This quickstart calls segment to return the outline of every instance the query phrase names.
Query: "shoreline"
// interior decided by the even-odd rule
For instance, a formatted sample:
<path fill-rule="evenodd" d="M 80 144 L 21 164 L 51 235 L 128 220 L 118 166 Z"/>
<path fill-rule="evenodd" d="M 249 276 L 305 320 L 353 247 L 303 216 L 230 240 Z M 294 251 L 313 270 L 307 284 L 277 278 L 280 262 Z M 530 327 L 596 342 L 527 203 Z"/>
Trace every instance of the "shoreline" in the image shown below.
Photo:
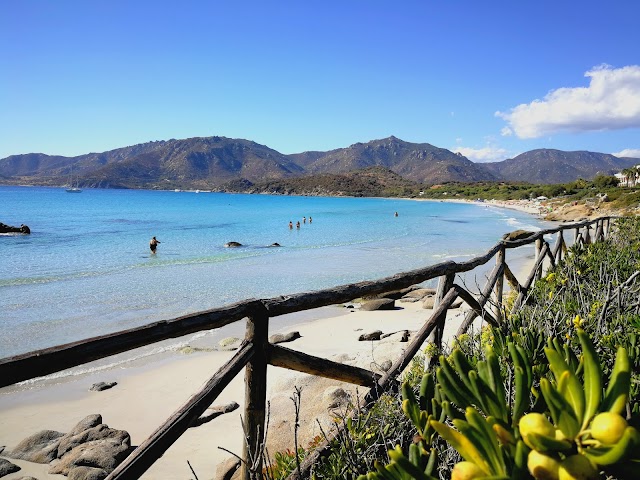
<path fill-rule="evenodd" d="M 92 372 L 28 389 L 9 391 L 12 387 L 0 388 L 0 446 L 13 447 L 25 437 L 42 429 L 49 429 L 67 432 L 87 415 L 99 413 L 110 427 L 129 431 L 134 446 L 140 444 L 177 409 L 232 356 L 233 352 L 199 350 L 185 356 L 174 351 L 138 364 Z M 388 333 L 404 329 L 417 331 L 432 311 L 422 309 L 421 302 L 410 304 L 398 303 L 395 311 L 353 312 L 345 308 L 324 307 L 325 311 L 305 316 L 303 311 L 288 319 L 284 316 L 272 318 L 270 334 L 297 330 L 303 336 L 285 347 L 374 370 L 386 360 L 395 359 L 401 352 L 404 345 L 391 336 L 391 340 L 378 342 L 357 342 L 357 335 L 378 329 Z M 186 461 L 192 464 L 197 474 L 209 477 L 214 475 L 216 466 L 230 457 L 220 446 L 239 454 L 241 450 L 242 433 L 240 422 L 244 401 L 244 373 L 238 375 L 216 400 L 213 405 L 224 405 L 233 401 L 241 405 L 239 409 L 186 432 L 142 478 L 178 478 L 190 475 Z M 290 399 L 294 385 L 303 385 L 301 427 L 308 430 L 299 444 L 306 446 L 308 440 L 319 433 L 314 419 L 318 415 L 328 416 L 326 408 L 321 400 L 339 387 L 355 396 L 354 388 L 337 382 L 268 366 L 268 388 L 271 405 L 270 444 L 293 449 L 293 405 Z M 61 475 L 47 475 L 48 466 L 17 460 L 10 460 L 23 469 L 4 478 L 12 480 L 31 475 L 40 479 L 63 479 Z M 507 260 L 519 280 L 523 281 L 528 273 L 525 269 L 530 255 L 523 247 L 521 255 Z M 445 340 L 450 339 L 457 329 L 455 318 L 461 311 L 453 309 L 448 312 Z M 118 381 L 114 388 L 100 392 L 89 392 L 88 388 L 98 381 Z M 480 269 L 474 272 L 476 282 L 482 286 L 482 279 L 494 265 L 488 263 L 484 272 Z M 209 348 L 217 336 L 213 335 L 192 343 Z M 240 338 L 244 333 L 244 326 L 236 325 L 241 333 Z M 281 448 L 269 448 L 273 454 Z"/>
<path fill-rule="evenodd" d="M 230 351 L 200 351 L 184 355 L 178 355 L 142 365 L 93 374 L 35 390 L 26 390 L 0 396 L 0 444 L 10 449 L 27 436 L 43 429 L 67 432 L 87 415 L 99 413 L 110 427 L 129 431 L 134 446 L 143 441 L 209 379 L 235 353 Z M 378 342 L 358 341 L 358 335 L 376 330 L 391 333 L 406 330 L 417 332 L 433 310 L 422 308 L 422 302 L 406 303 L 396 301 L 396 310 L 362 311 L 335 307 L 333 316 L 295 323 L 271 330 L 271 334 L 298 330 L 302 337 L 284 346 L 309 354 L 381 372 L 380 365 L 399 356 L 407 344 L 400 342 L 398 332 Z M 215 407 L 237 401 L 239 409 L 189 430 L 141 477 L 147 479 L 180 478 L 189 475 L 187 459 L 199 476 L 212 477 L 218 465 L 232 457 L 220 447 L 238 454 L 242 451 L 242 432 L 240 420 L 244 403 L 244 373 L 240 372 L 214 403 Z M 352 399 L 362 395 L 366 389 L 331 380 L 268 366 L 268 398 L 270 406 L 268 445 L 271 453 L 293 447 L 293 424 L 295 420 L 292 398 L 295 386 L 302 388 L 302 406 L 300 418 L 299 445 L 306 446 L 311 439 L 321 433 L 316 418 L 328 429 L 333 416 L 326 406 L 338 389 L 343 389 Z M 47 474 L 48 466 L 24 461 L 9 459 L 23 469 L 4 478 L 12 480 L 31 475 L 40 479 L 61 479 L 65 477 Z M 444 342 L 452 339 L 468 307 L 448 310 Z M 118 381 L 117 386 L 101 392 L 87 391 L 91 384 L 100 381 Z M 521 281 L 526 275 L 526 262 L 513 267 L 517 277 Z M 481 324 L 479 318 L 474 324 L 475 329 Z"/>
<path fill-rule="evenodd" d="M 87 415 L 99 413 L 110 427 L 129 431 L 134 446 L 143 441 L 211 377 L 235 352 L 197 352 L 181 357 L 176 356 L 154 363 L 107 373 L 103 372 L 34 391 L 28 390 L 0 396 L 0 444 L 10 449 L 27 436 L 43 429 L 67 432 Z M 387 360 L 395 360 L 407 344 L 400 342 L 398 333 L 378 342 L 357 341 L 360 334 L 376 330 L 391 333 L 403 330 L 417 331 L 432 311 L 422 308 L 422 303 L 398 303 L 394 311 L 354 311 L 350 313 L 293 325 L 283 331 L 300 331 L 301 338 L 286 344 L 287 348 L 381 372 L 379 366 Z M 242 430 L 240 422 L 244 401 L 244 374 L 240 373 L 215 401 L 213 405 L 223 405 L 236 401 L 240 408 L 186 432 L 142 478 L 178 478 L 189 475 L 187 459 L 198 474 L 211 478 L 219 464 L 231 456 L 217 447 L 223 447 L 237 454 L 241 453 Z M 302 429 L 300 445 L 306 445 L 311 438 L 320 433 L 313 418 L 324 413 L 325 428 L 331 420 L 321 399 L 327 396 L 329 390 L 339 388 L 356 395 L 354 387 L 335 381 L 268 366 L 268 396 L 271 405 L 269 439 L 271 452 L 293 447 L 293 405 L 290 399 L 295 384 L 302 387 Z M 11 480 L 28 474 L 41 479 L 56 479 L 64 477 L 45 473 L 50 466 L 9 459 L 23 469 L 4 478 Z M 100 392 L 91 392 L 87 389 L 96 381 L 118 381 L 116 387 Z M 447 321 L 450 337 L 462 319 Z M 454 319 L 462 310 L 449 310 L 448 319 Z"/>

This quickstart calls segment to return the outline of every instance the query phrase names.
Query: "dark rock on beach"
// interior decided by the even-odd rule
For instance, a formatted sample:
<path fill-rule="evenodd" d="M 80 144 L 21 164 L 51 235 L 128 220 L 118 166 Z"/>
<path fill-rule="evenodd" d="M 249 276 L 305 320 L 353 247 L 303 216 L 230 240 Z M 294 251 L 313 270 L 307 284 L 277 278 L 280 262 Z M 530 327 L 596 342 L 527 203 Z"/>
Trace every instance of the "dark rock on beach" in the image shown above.
<path fill-rule="evenodd" d="M 99 468 L 83 466 L 79 466 L 71 469 L 67 478 L 69 480 L 102 480 L 108 476 L 108 472 L 106 470 Z"/>
<path fill-rule="evenodd" d="M 431 296 L 426 298 L 423 302 L 423 308 L 426 309 L 433 309 L 435 304 L 435 296 Z M 462 305 L 463 301 L 460 299 L 456 299 L 451 305 L 449 308 L 452 309 L 458 308 Z"/>
<path fill-rule="evenodd" d="M 0 477 L 2 477 L 18 471 L 22 468 L 16 465 L 5 459 L 0 458 Z"/>
<path fill-rule="evenodd" d="M 420 288 L 411 291 L 403 295 L 402 299 L 408 299 L 413 298 L 418 299 L 422 299 L 427 296 L 431 295 L 435 295 L 437 289 L 429 288 Z"/>
<path fill-rule="evenodd" d="M 219 416 L 224 414 L 229 413 L 239 408 L 239 404 L 234 401 L 226 405 L 212 407 L 208 408 L 208 412 L 191 422 L 190 427 L 196 427 L 204 424 L 209 422 Z"/>
<path fill-rule="evenodd" d="M 20 227 L 16 227 L 4 224 L 5 223 L 0 223 L 0 233 L 14 233 L 29 234 L 31 233 L 30 228 L 26 225 L 22 224 Z"/>
<path fill-rule="evenodd" d="M 3 455 L 11 458 L 24 460 L 32 462 L 46 464 L 57 458 L 57 450 L 60 442 L 60 438 L 64 436 L 64 433 L 50 430 L 43 430 L 23 439 L 12 451 L 4 451 Z"/>
<path fill-rule="evenodd" d="M 397 336 L 397 340 L 401 342 L 405 342 L 408 341 L 409 335 L 409 331 L 407 330 L 401 330 L 401 331 L 384 334 L 381 335 L 380 339 L 383 339 L 395 336 Z"/>
<path fill-rule="evenodd" d="M 241 243 L 233 241 L 232 241 L 224 244 L 224 247 L 229 248 L 234 248 L 241 247 L 242 245 Z"/>
<path fill-rule="evenodd" d="M 109 389 L 117 385 L 117 382 L 113 381 L 115 382 L 101 382 L 95 383 L 91 386 L 89 390 L 92 391 L 101 391 Z"/>
<path fill-rule="evenodd" d="M 413 286 L 402 289 L 395 290 L 375 295 L 370 295 L 362 297 L 365 300 L 372 300 L 386 298 L 395 299 L 399 299 L 407 295 L 411 292 L 419 288 L 420 287 Z"/>
<path fill-rule="evenodd" d="M 382 331 L 378 330 L 365 334 L 360 335 L 358 339 L 360 341 L 376 341 L 380 340 L 382 333 Z"/>
<path fill-rule="evenodd" d="M 380 299 L 370 300 L 365 302 L 361 304 L 360 309 L 365 311 L 386 310 L 393 310 L 395 307 L 395 300 L 388 298 L 382 298 Z"/>
<path fill-rule="evenodd" d="M 50 430 L 44 430 L 28 437 L 18 444 L 12 451 L 2 453 L 7 457 L 25 460 L 38 463 L 51 463 L 50 474 L 60 474 L 67 475 L 69 479 L 81 480 L 100 480 L 106 477 L 129 453 L 131 449 L 131 441 L 128 432 L 121 430 L 115 430 L 102 423 L 102 417 L 98 413 L 86 417 L 81 421 L 66 434 Z"/>
<path fill-rule="evenodd" d="M 294 331 L 284 334 L 275 334 L 269 337 L 269 341 L 271 344 L 275 344 L 289 342 L 302 337 L 298 331 Z"/>
<path fill-rule="evenodd" d="M 233 477 L 234 479 L 234 475 L 237 471 L 239 473 L 240 464 L 240 460 L 236 457 L 232 457 L 217 466 L 215 480 L 232 480 Z"/>

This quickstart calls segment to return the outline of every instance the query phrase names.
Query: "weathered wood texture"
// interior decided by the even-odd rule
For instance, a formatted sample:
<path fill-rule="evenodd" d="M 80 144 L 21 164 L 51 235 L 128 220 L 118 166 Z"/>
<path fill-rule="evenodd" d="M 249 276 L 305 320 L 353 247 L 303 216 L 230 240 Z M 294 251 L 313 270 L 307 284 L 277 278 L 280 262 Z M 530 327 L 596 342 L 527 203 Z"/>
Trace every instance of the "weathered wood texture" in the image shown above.
<path fill-rule="evenodd" d="M 453 283 L 455 279 L 455 274 L 448 274 L 439 278 L 435 296 L 434 307 L 435 309 L 440 304 L 448 291 L 453 287 Z M 441 349 L 444 331 L 445 315 L 440 320 L 437 324 L 430 337 L 431 343 L 435 344 L 438 349 Z"/>
<path fill-rule="evenodd" d="M 213 376 L 197 394 L 193 396 L 158 428 L 152 435 L 139 446 L 106 478 L 109 480 L 125 480 L 139 478 L 189 427 L 211 404 L 244 367 L 254 354 L 254 349 L 251 344 L 243 343 L 231 359 L 219 370 Z"/>
<path fill-rule="evenodd" d="M 519 293 L 522 289 L 522 287 L 516 277 L 511 270 L 509 266 L 505 262 L 504 267 L 504 275 L 507 280 L 509 283 L 512 289 Z"/>
<path fill-rule="evenodd" d="M 268 346 L 268 362 L 271 365 L 305 373 L 363 386 L 372 387 L 382 376 L 365 369 L 335 362 L 322 358 L 310 355 L 280 346 L 274 345 Z"/>
<path fill-rule="evenodd" d="M 247 364 L 245 371 L 245 403 L 244 420 L 245 440 L 243 444 L 243 457 L 244 461 L 241 466 L 241 479 L 250 480 L 253 474 L 260 473 L 262 469 L 262 453 L 265 440 L 266 442 L 265 426 L 267 383 L 267 369 L 268 329 L 269 318 L 267 310 L 263 307 L 247 319 L 245 341 L 250 342 L 254 348 L 254 354 Z"/>
<path fill-rule="evenodd" d="M 495 300 L 494 313 L 496 319 L 499 323 L 502 319 L 503 299 L 504 279 L 504 275 L 499 275 L 496 281 L 494 289 L 494 296 Z M 503 246 L 499 251 L 496 256 L 496 265 L 502 265 L 502 270 L 504 273 L 505 261 L 505 249 Z"/>
<path fill-rule="evenodd" d="M 0 360 L 0 388 L 21 381 L 49 374 L 99 359 L 171 338 L 176 338 L 192 333 L 221 327 L 242 319 L 248 315 L 260 305 L 259 301 L 249 300 L 243 302 L 220 308 L 181 317 L 175 319 L 156 322 L 143 326 L 67 344 L 57 346 L 7 358 Z"/>
<path fill-rule="evenodd" d="M 480 298 L 477 302 L 479 308 L 475 308 L 469 311 L 465 316 L 458 330 L 457 335 L 459 335 L 465 332 L 478 315 L 486 316 L 487 314 L 484 310 L 484 306 L 489 300 L 494 287 L 498 278 L 502 276 L 505 263 L 500 264 L 496 264 L 489 277 L 483 289 L 480 294 Z"/>

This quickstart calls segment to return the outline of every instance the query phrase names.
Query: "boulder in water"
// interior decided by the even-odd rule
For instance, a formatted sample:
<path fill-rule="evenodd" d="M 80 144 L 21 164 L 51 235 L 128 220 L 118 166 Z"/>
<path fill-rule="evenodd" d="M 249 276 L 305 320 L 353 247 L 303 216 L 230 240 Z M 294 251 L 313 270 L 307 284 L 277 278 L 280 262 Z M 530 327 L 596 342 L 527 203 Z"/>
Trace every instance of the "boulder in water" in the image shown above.
<path fill-rule="evenodd" d="M 5 223 L 0 223 L 0 233 L 13 233 L 30 234 L 30 228 L 26 225 L 22 224 L 20 227 L 16 227 L 4 224 Z"/>
<path fill-rule="evenodd" d="M 232 241 L 224 244 L 224 247 L 229 248 L 234 248 L 241 247 L 242 245 L 241 243 L 233 241 Z"/>

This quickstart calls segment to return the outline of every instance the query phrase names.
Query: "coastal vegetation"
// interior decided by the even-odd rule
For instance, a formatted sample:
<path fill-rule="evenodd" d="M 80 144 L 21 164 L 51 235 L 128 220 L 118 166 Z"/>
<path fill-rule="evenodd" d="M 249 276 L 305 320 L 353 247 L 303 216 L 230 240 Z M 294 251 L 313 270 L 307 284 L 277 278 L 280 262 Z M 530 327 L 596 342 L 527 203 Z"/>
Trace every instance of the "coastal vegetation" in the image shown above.
<path fill-rule="evenodd" d="M 598 206 L 600 212 L 633 213 L 640 205 L 640 186 L 620 187 L 617 177 L 606 175 L 598 175 L 592 180 L 579 179 L 566 183 L 546 185 L 517 182 L 477 182 L 473 183 L 453 182 L 431 185 L 421 184 L 410 181 L 384 167 L 372 167 L 367 169 L 341 174 L 325 174 L 278 180 L 273 180 L 252 184 L 234 182 L 226 186 L 223 191 L 238 191 L 246 193 L 264 193 L 290 195 L 418 198 L 436 200 L 461 200 L 476 201 L 497 200 L 501 201 L 520 200 L 535 200 L 541 197 L 550 201 L 550 205 L 556 209 L 562 205 L 578 203 L 582 205 Z"/>
<path fill-rule="evenodd" d="M 422 358 L 414 360 L 397 395 L 387 394 L 371 408 L 352 407 L 334 420 L 346 426 L 333 442 L 331 453 L 314 468 L 314 478 L 381 479 L 472 479 L 476 478 L 535 479 L 631 479 L 640 476 L 640 302 L 640 218 L 619 218 L 606 242 L 571 247 L 565 260 L 550 270 L 528 291 L 526 303 L 510 315 L 507 299 L 503 321 L 498 328 L 489 327 L 457 337 L 451 346 L 440 351 L 428 345 Z M 313 447 L 279 453 L 266 473 L 268 478 L 284 478 Z M 429 359 L 436 360 L 436 368 L 425 368 Z"/>

